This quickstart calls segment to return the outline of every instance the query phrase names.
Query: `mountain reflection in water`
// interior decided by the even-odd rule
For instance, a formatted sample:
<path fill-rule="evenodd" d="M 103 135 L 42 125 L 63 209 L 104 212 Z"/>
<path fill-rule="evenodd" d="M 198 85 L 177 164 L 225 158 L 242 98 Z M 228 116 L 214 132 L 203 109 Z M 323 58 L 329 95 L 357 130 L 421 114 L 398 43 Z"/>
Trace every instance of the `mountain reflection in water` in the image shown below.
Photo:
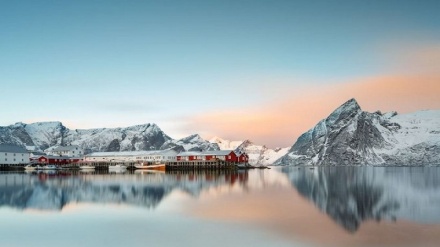
<path fill-rule="evenodd" d="M 183 171 L 161 172 L 142 171 L 115 173 L 100 171 L 86 173 L 79 171 L 33 172 L 0 172 L 0 214 L 2 220 L 19 218 L 13 228 L 4 223 L 0 230 L 8 232 L 9 242 L 19 246 L 13 236 L 23 231 L 22 227 L 28 227 L 28 232 L 37 229 L 59 229 L 56 234 L 73 242 L 71 246 L 78 244 L 61 230 L 66 227 L 82 236 L 90 246 L 96 246 L 96 235 L 107 237 L 116 234 L 118 241 L 109 241 L 109 247 L 117 246 L 128 241 L 133 241 L 131 246 L 142 246 L 154 240 L 163 245 L 174 246 L 178 243 L 187 243 L 181 246 L 236 246 L 238 240 L 241 245 L 264 246 L 395 246 L 438 246 L 440 239 L 440 167 L 321 167 L 313 169 L 306 167 L 282 167 L 269 170 L 231 171 Z M 212 239 L 229 235 L 235 241 L 213 245 Z M 47 241 L 38 230 L 33 236 L 32 241 L 41 244 Z M 124 222 L 124 229 L 116 228 L 108 222 Z M 164 238 L 160 233 L 178 237 Z M 56 214 L 38 214 L 42 211 Z M 117 205 L 117 207 L 108 207 L 104 205 Z M 24 242 L 18 242 L 25 246 L 29 246 Z"/>
<path fill-rule="evenodd" d="M 361 224 L 369 220 L 379 221 L 385 219 L 394 221 L 398 219 L 408 220 L 421 223 L 440 223 L 440 169 L 436 167 L 322 167 L 311 169 L 304 167 L 284 167 L 281 171 L 288 176 L 292 184 L 300 194 L 310 200 L 320 209 L 348 231 L 353 232 L 357 231 Z"/>
<path fill-rule="evenodd" d="M 140 171 L 117 173 L 110 173 L 106 171 L 94 171 L 90 172 L 74 171 L 41 171 L 26 173 L 0 173 L 0 206 L 8 206 L 23 209 L 54 210 L 60 210 L 69 203 L 103 203 L 135 205 L 153 209 L 173 190 L 178 188 L 195 197 L 204 189 L 226 184 L 245 183 L 248 175 L 246 171 L 174 171 L 168 172 Z"/>

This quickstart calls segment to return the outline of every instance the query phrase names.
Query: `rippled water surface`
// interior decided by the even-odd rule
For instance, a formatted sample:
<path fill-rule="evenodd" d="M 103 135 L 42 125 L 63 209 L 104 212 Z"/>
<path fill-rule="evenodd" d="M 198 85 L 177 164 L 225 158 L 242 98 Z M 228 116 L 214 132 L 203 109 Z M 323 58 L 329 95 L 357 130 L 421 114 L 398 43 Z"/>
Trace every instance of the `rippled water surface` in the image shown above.
<path fill-rule="evenodd" d="M 393 168 L 377 167 L 352 167 L 310 168 L 285 167 L 266 170 L 234 171 L 160 172 L 100 172 L 84 173 L 77 171 L 49 172 L 40 173 L 8 172 L 0 173 L 0 246 L 212 246 L 440 246 L 440 168 L 434 167 Z"/>

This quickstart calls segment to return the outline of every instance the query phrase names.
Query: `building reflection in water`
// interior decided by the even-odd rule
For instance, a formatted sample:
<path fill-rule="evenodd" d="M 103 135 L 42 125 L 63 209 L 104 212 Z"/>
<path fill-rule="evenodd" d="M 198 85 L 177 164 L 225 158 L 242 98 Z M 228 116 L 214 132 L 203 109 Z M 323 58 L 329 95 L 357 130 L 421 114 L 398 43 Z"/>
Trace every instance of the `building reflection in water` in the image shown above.
<path fill-rule="evenodd" d="M 166 172 L 144 171 L 132 171 L 118 172 L 96 171 L 87 172 L 77 171 L 51 171 L 23 173 L 0 173 L 0 206 L 7 206 L 22 209 L 60 210 L 69 203 L 103 203 L 135 205 L 153 209 L 174 189 L 179 189 L 195 197 L 199 195 L 202 190 L 212 187 L 228 185 L 232 186 L 236 184 L 244 185 L 248 179 L 248 171 L 236 171 L 228 170 L 224 171 L 206 170 L 204 171 L 174 171 Z"/>

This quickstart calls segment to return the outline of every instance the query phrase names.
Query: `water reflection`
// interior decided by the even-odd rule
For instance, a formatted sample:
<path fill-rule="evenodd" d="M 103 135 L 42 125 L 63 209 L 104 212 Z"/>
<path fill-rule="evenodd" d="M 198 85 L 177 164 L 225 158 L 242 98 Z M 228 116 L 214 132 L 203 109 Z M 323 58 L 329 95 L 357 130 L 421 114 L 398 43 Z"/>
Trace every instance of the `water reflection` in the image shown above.
<path fill-rule="evenodd" d="M 0 206 L 7 206 L 19 209 L 34 209 L 56 211 L 62 210 L 69 203 L 123 204 L 155 209 L 165 197 L 175 190 L 180 190 L 194 198 L 211 188 L 224 188 L 239 187 L 243 193 L 261 190 L 265 187 L 273 187 L 281 181 L 282 177 L 276 175 L 277 171 L 253 171 L 251 178 L 248 171 L 228 171 L 175 171 L 167 172 L 145 171 L 56 171 L 9 173 L 0 173 Z M 304 167 L 285 167 L 280 170 L 284 177 L 299 194 L 313 202 L 315 206 L 349 232 L 356 232 L 363 223 L 370 220 L 389 220 L 393 221 L 401 219 L 422 223 L 440 223 L 440 169 L 436 167 L 415 167 L 411 168 L 393 167 L 324 167 L 312 169 Z M 295 210 L 294 204 L 291 209 Z"/>
<path fill-rule="evenodd" d="M 134 205 L 154 209 L 173 189 L 179 189 L 195 197 L 199 195 L 203 189 L 224 185 L 245 184 L 249 174 L 245 171 L 174 171 L 168 172 L 142 171 L 42 171 L 37 172 L 12 173 L 0 173 L 0 206 L 7 206 L 22 209 L 60 210 L 70 203 L 105 203 Z"/>
<path fill-rule="evenodd" d="M 103 171 L 52 171 L 23 173 L 0 173 L 0 218 L 9 224 L 0 225 L 0 232 L 7 232 L 11 245 L 1 243 L 7 246 L 31 246 L 27 243 L 16 244 L 18 240 L 12 237 L 24 232 L 32 232 L 31 245 L 42 246 L 46 240 L 45 229 L 57 229 L 58 240 L 73 240 L 70 233 L 62 230 L 68 228 L 90 246 L 98 246 L 96 234 L 104 238 L 115 235 L 120 242 L 112 242 L 107 246 L 120 246 L 128 241 L 136 241 L 128 246 L 145 246 L 148 241 L 175 246 L 183 242 L 188 246 L 201 246 L 212 245 L 211 240 L 228 234 L 241 243 L 231 242 L 226 244 L 220 241 L 217 246 L 251 245 L 256 246 L 290 246 L 294 245 L 343 246 L 438 246 L 440 238 L 440 167 L 399 168 L 347 167 L 327 167 L 311 169 L 303 167 L 284 167 L 268 170 L 234 171 L 180 171 L 164 172 L 142 171 L 111 172 Z M 178 241 L 168 242 L 174 239 L 157 233 L 158 229 L 170 236 L 179 236 Z M 118 225 L 124 221 L 124 230 L 114 227 L 109 221 Z M 54 242 L 51 246 L 58 246 L 59 242 Z M 200 244 L 192 244 L 195 239 Z"/>
<path fill-rule="evenodd" d="M 285 167 L 281 171 L 288 176 L 291 183 L 301 195 L 312 201 L 316 206 L 349 232 L 356 232 L 364 221 L 371 220 L 379 221 L 385 219 L 394 221 L 398 219 L 403 219 L 421 223 L 440 223 L 440 169 L 436 167 L 412 167 L 408 168 L 398 167 L 323 167 L 312 169 L 304 167 Z"/>

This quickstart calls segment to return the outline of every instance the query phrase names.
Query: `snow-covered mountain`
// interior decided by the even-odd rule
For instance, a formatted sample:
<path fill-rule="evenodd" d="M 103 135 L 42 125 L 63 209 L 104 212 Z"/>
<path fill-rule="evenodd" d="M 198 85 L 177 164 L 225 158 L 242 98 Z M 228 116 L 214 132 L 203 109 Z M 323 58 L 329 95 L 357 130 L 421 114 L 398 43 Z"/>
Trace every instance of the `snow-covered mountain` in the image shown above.
<path fill-rule="evenodd" d="M 440 110 L 419 111 L 414 113 L 399 115 L 395 112 L 383 114 L 379 112 L 370 113 L 361 110 L 356 100 L 351 99 L 338 108 L 325 119 L 321 120 L 316 126 L 300 136 L 288 153 L 275 163 L 279 165 L 423 165 L 440 164 L 440 118 Z"/>
<path fill-rule="evenodd" d="M 219 146 L 221 150 L 234 150 L 240 152 L 246 152 L 249 156 L 249 164 L 257 166 L 268 165 L 272 165 L 275 161 L 286 154 L 289 148 L 282 148 L 270 149 L 263 145 L 257 145 L 252 142 L 248 140 L 242 141 L 232 141 L 221 139 L 223 138 L 215 137 L 210 140 L 211 143 L 215 143 Z"/>
<path fill-rule="evenodd" d="M 161 149 L 169 149 L 171 148 L 177 151 L 205 151 L 220 150 L 219 146 L 215 143 L 212 143 L 203 139 L 200 135 L 196 134 L 177 140 L 170 140 L 164 143 L 161 147 Z"/>
<path fill-rule="evenodd" d="M 238 147 L 244 142 L 242 141 L 231 141 L 223 139 L 219 137 L 213 137 L 213 138 L 209 140 L 209 142 L 217 144 L 219 146 L 220 150 L 234 150 Z"/>
<path fill-rule="evenodd" d="M 40 122 L 29 124 L 19 123 L 4 127 L 0 127 L 0 143 L 5 143 L 14 144 L 25 147 L 34 146 L 40 150 L 45 150 L 50 147 L 56 146 L 73 145 L 77 145 L 84 149 L 86 153 L 94 152 L 113 151 L 155 150 L 171 148 L 182 150 L 218 150 L 217 146 L 213 145 L 196 135 L 191 136 L 180 140 L 174 140 L 167 135 L 155 124 L 147 124 L 132 126 L 124 128 L 75 129 L 70 129 L 66 127 L 60 122 Z"/>

